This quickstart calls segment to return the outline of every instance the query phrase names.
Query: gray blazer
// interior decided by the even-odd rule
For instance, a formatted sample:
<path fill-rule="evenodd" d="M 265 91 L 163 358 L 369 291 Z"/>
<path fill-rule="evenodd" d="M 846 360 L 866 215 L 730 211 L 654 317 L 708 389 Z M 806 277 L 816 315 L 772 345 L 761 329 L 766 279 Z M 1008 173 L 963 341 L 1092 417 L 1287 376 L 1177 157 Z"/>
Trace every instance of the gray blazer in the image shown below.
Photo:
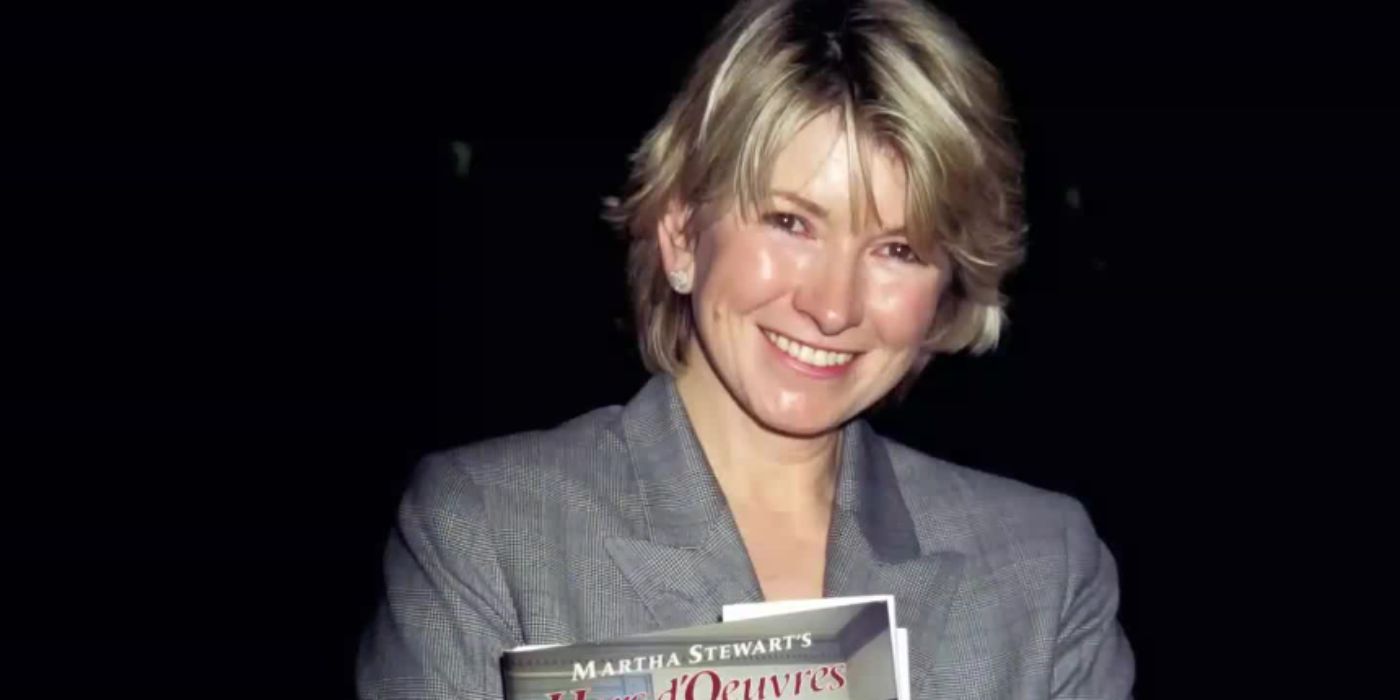
<path fill-rule="evenodd" d="M 717 621 L 721 604 L 761 600 L 761 592 L 734 521 L 703 456 L 671 379 L 658 375 L 627 406 L 598 409 L 551 430 L 510 436 L 426 457 L 407 490 L 386 553 L 386 599 L 362 641 L 356 681 L 361 698 L 501 698 L 500 653 L 519 644 L 576 642 Z M 1128 698 L 1134 675 L 1133 655 L 1115 619 L 1118 597 L 1115 565 L 1077 501 L 935 459 L 876 435 L 862 420 L 844 427 L 843 451 L 824 582 L 826 596 L 893 593 L 900 625 L 908 628 L 914 698 Z"/>

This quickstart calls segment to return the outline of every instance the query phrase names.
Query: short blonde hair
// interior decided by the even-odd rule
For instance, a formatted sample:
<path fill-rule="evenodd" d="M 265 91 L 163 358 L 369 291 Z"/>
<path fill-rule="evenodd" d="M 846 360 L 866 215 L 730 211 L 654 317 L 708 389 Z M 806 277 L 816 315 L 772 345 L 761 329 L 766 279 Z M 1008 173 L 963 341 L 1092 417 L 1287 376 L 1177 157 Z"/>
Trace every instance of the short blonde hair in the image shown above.
<path fill-rule="evenodd" d="M 836 109 L 850 134 L 876 143 L 896 154 L 905 166 L 908 186 L 906 226 L 912 245 L 925 258 L 940 245 L 952 259 L 952 278 L 924 347 L 933 352 L 985 351 L 996 344 L 1006 319 L 1000 282 L 1022 260 L 1021 156 L 1012 136 L 997 73 L 950 21 L 914 0 L 858 0 L 851 2 L 744 0 L 725 17 L 716 36 L 697 61 L 686 84 L 634 154 L 624 198 L 608 200 L 605 216 L 630 236 L 629 282 L 643 360 L 651 371 L 676 373 L 694 328 L 688 298 L 675 293 L 667 283 L 656 239 L 657 226 L 672 206 L 735 205 L 750 213 L 766 196 L 773 161 L 792 136 L 814 117 Z M 853 173 L 853 185 L 865 179 Z"/>

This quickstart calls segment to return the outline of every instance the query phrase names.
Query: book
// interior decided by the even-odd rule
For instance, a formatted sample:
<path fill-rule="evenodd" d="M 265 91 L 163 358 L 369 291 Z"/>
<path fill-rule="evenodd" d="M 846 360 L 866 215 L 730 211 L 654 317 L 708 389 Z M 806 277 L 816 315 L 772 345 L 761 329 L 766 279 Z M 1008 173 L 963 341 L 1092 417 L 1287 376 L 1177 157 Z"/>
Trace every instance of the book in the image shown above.
<path fill-rule="evenodd" d="M 890 623 L 893 632 L 893 658 L 895 666 L 895 677 L 899 700 L 911 700 L 908 654 L 908 630 L 896 626 L 895 602 L 892 595 L 872 595 L 860 596 L 732 604 L 723 606 L 721 620 L 726 621 L 750 619 L 758 617 L 858 603 L 883 601 L 888 604 Z"/>
<path fill-rule="evenodd" d="M 502 660 L 506 697 L 515 700 L 768 700 L 793 698 L 815 700 L 895 700 L 902 697 L 897 667 L 893 601 L 889 596 L 775 602 L 726 608 L 723 622 L 637 634 L 616 639 L 564 645 L 521 647 L 507 652 Z"/>

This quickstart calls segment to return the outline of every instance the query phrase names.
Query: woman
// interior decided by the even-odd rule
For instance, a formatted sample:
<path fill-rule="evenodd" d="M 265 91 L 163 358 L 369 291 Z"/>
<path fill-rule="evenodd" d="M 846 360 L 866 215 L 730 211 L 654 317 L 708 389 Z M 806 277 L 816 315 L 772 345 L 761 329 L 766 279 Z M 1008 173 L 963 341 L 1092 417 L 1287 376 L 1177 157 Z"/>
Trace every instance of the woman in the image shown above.
<path fill-rule="evenodd" d="M 636 154 L 628 197 L 610 204 L 609 217 L 631 234 L 630 275 L 643 354 L 656 375 L 628 405 L 597 410 L 549 431 L 511 436 L 427 458 L 409 488 L 386 556 L 387 600 L 361 648 L 358 682 L 364 698 L 500 698 L 499 655 L 514 645 L 579 641 L 716 621 L 722 603 L 889 592 L 896 597 L 901 626 L 909 627 L 913 694 L 920 698 L 1120 698 L 1131 691 L 1133 658 L 1115 620 L 1117 589 L 1113 562 L 1074 500 L 937 460 L 875 435 L 859 415 L 917 375 L 933 354 L 994 345 L 1004 319 L 998 284 L 1020 257 L 1019 158 L 1009 136 L 995 74 L 948 22 L 912 0 L 869 0 L 847 3 L 745 2 L 731 12 L 685 86 Z"/>

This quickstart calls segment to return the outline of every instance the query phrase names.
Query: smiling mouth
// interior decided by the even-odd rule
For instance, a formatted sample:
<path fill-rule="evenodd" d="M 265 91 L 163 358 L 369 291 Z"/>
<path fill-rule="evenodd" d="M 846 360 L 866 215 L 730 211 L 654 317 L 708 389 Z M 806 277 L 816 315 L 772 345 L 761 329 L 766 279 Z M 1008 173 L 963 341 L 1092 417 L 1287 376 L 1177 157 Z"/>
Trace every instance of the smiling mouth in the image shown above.
<path fill-rule="evenodd" d="M 855 358 L 856 354 L 821 349 L 809 346 L 783 335 L 764 329 L 763 333 L 777 348 L 798 361 L 816 367 L 840 367 L 848 364 Z"/>

